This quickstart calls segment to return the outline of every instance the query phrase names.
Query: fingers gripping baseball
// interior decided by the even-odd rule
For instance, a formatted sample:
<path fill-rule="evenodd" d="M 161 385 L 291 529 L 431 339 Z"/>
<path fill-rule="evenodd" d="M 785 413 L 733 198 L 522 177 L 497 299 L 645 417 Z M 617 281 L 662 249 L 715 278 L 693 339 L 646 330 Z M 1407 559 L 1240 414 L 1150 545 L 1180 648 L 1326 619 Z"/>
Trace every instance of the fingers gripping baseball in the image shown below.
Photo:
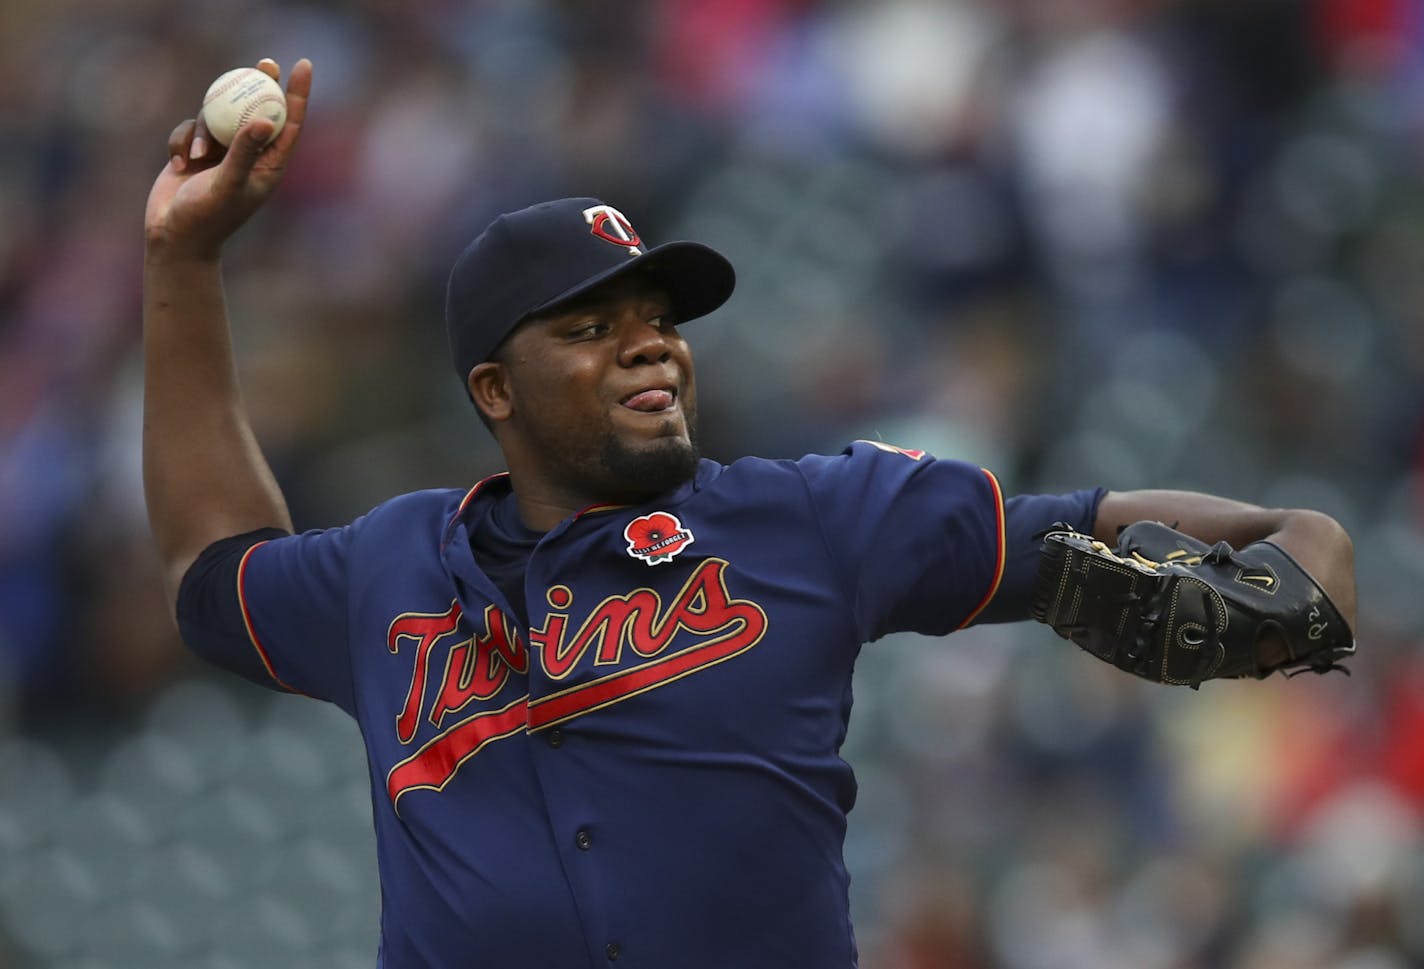
<path fill-rule="evenodd" d="M 285 94 L 287 105 L 287 120 L 278 136 L 268 148 L 288 154 L 298 139 L 305 116 L 312 83 L 312 66 L 310 61 L 304 58 L 294 65 L 290 74 Z M 280 70 L 278 64 L 269 58 L 265 58 L 256 65 L 275 80 L 280 80 Z"/>
<path fill-rule="evenodd" d="M 284 167 L 285 159 L 278 161 L 280 166 L 269 164 L 259 168 L 268 147 L 267 143 L 272 133 L 273 123 L 265 119 L 257 119 L 245 125 L 237 131 L 218 168 L 218 192 L 238 198 L 253 190 L 261 194 L 262 199 L 275 188 Z"/>
<path fill-rule="evenodd" d="M 286 86 L 287 122 L 273 138 L 274 123 L 260 117 L 240 127 L 226 150 L 210 135 L 200 114 L 177 125 L 167 138 L 169 161 L 156 180 L 150 194 L 146 218 L 147 235 L 151 244 L 161 244 L 195 256 L 214 257 L 223 243 L 275 192 L 301 133 L 312 82 L 312 65 L 304 58 L 293 67 Z M 267 58 L 256 67 L 275 79 L 279 76 L 279 65 Z"/>

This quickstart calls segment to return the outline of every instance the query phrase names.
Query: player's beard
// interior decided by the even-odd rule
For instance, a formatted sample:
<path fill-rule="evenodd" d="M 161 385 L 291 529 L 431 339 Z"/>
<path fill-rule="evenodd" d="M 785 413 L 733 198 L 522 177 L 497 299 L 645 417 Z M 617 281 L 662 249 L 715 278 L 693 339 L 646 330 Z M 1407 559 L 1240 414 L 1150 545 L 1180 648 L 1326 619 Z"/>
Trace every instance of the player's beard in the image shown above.
<path fill-rule="evenodd" d="M 679 436 L 671 435 L 637 447 L 631 447 L 610 428 L 602 447 L 601 462 L 605 471 L 633 496 L 641 500 L 666 492 L 688 481 L 695 475 L 700 458 L 695 406 L 683 408 L 688 437 L 685 441 Z"/>
<path fill-rule="evenodd" d="M 564 422 L 550 418 L 529 423 L 523 430 L 526 444 L 521 450 L 541 456 L 541 470 L 536 477 L 544 477 L 573 501 L 588 503 L 638 504 L 679 486 L 694 476 L 700 459 L 695 408 L 684 405 L 685 438 L 674 425 L 658 429 L 666 436 L 632 438 L 621 434 L 608 415 L 596 425 L 577 432 Z"/>

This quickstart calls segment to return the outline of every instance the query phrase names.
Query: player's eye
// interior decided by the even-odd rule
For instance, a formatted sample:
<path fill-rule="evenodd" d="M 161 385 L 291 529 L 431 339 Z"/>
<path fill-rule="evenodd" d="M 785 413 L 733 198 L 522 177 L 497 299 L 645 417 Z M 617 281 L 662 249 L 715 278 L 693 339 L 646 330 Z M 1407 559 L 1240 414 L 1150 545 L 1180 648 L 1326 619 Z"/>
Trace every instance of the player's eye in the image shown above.
<path fill-rule="evenodd" d="M 570 331 L 570 336 L 576 338 L 591 338 L 603 335 L 608 332 L 609 328 L 608 324 L 595 320 L 589 320 L 576 325 Z"/>

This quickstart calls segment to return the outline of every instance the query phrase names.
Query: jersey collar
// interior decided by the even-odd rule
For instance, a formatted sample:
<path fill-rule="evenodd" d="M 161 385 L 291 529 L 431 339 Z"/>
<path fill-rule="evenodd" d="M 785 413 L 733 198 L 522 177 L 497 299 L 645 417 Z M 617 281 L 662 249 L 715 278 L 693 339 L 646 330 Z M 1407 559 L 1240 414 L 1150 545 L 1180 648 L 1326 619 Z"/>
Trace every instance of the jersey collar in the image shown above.
<path fill-rule="evenodd" d="M 639 505 L 607 504 L 594 504 L 581 509 L 551 530 L 549 536 L 561 532 L 574 522 L 590 517 L 630 508 L 651 508 L 664 509 L 679 506 L 722 474 L 723 466 L 717 462 L 705 458 L 700 461 L 693 478 L 674 488 Z M 512 487 L 508 472 L 499 472 L 477 482 L 464 496 L 445 527 L 442 543 L 447 546 L 461 523 L 468 523 L 472 515 L 481 514 L 480 507 L 485 500 L 497 499 L 512 492 Z"/>

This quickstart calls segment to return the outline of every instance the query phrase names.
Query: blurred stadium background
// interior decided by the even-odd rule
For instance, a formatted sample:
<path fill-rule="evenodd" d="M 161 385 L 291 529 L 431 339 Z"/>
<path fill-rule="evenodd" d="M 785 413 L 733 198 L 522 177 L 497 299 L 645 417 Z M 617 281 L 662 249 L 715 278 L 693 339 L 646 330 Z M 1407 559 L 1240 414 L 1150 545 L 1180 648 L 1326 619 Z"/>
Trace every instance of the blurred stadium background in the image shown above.
<path fill-rule="evenodd" d="M 988 465 L 1013 489 L 1196 487 L 1266 504 L 1322 507 L 1355 534 L 1362 605 L 1355 675 L 1164 690 L 1129 681 L 1035 626 L 986 627 L 937 642 L 902 636 L 866 647 L 847 753 L 862 781 L 847 851 L 866 969 L 1393 969 L 1424 964 L 1424 663 L 1424 176 L 1424 8 L 1418 0 L 678 0 L 611 3 L 382 0 L 7 0 L 0 8 L 0 967 L 373 966 L 378 906 L 363 755 L 353 726 L 334 710 L 215 675 L 184 654 L 167 615 L 144 517 L 140 476 L 140 214 L 171 125 L 191 114 L 212 76 L 265 55 L 317 64 L 309 130 L 281 194 L 229 248 L 229 294 L 253 420 L 302 528 L 340 523 L 401 489 L 466 485 L 499 465 L 448 368 L 440 319 L 445 270 L 469 236 L 496 213 L 560 194 L 607 197 L 653 240 L 695 236 L 726 251 L 740 269 L 739 292 L 716 319 L 688 327 L 699 360 L 708 455 L 795 456 L 870 436 Z"/>

